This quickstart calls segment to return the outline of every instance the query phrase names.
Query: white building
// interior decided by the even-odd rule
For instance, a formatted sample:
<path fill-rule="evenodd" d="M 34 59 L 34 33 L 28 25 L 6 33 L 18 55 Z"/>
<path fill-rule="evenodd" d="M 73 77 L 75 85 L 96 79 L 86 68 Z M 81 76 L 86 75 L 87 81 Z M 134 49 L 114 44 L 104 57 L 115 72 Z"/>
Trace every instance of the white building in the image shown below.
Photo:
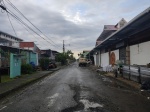
<path fill-rule="evenodd" d="M 91 55 L 93 54 L 94 55 L 95 65 L 98 66 L 102 66 L 102 67 L 115 64 L 116 60 L 121 60 L 124 64 L 131 65 L 137 64 L 138 65 L 148 65 L 146 64 L 150 63 L 150 49 L 149 51 L 150 45 L 150 8 L 149 8 L 144 11 L 131 20 L 130 22 L 126 23 L 127 22 L 123 19 L 118 23 L 115 26 L 116 30 L 111 29 L 111 30 L 107 31 L 105 30 L 109 28 L 105 28 L 107 25 L 104 26 L 104 31 L 102 32 L 100 36 L 97 40 L 96 43 L 96 47 L 91 50 L 89 54 Z M 98 45 L 97 43 L 98 43 L 97 41 L 101 41 Z M 108 33 L 111 32 L 112 30 L 112 33 Z M 102 39 L 102 40 L 99 39 L 103 38 Z M 113 27 L 112 25 L 111 28 Z"/>
<path fill-rule="evenodd" d="M 9 46 L 19 48 L 19 42 L 24 41 L 21 39 L 16 37 L 4 32 L 0 31 L 0 45 L 7 46 Z"/>

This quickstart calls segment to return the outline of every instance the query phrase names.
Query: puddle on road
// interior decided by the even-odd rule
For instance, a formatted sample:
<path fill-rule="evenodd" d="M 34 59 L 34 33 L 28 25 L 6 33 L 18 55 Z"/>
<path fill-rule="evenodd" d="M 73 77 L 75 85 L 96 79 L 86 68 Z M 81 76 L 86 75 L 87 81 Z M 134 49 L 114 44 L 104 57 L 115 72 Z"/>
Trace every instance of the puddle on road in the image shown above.
<path fill-rule="evenodd" d="M 101 109 L 100 110 L 102 109 L 99 108 L 104 108 L 102 107 L 104 106 L 98 103 L 95 103 L 98 101 L 94 101 L 93 96 L 94 97 L 92 93 L 91 94 L 91 89 L 87 87 L 79 85 L 80 86 L 74 85 L 70 85 L 70 88 L 75 91 L 75 93 L 74 97 L 73 97 L 77 104 L 78 105 L 73 106 L 75 107 L 70 107 L 63 110 L 60 112 L 76 112 L 87 111 L 85 112 L 90 111 L 92 111 L 92 109 L 97 110 Z M 93 97 L 91 97 L 92 94 Z M 92 100 L 89 100 L 90 99 Z"/>
<path fill-rule="evenodd" d="M 113 80 L 115 79 L 110 79 L 110 78 L 99 74 L 98 77 L 100 79 L 104 82 L 104 84 L 111 88 L 116 88 L 124 91 L 128 91 L 131 89 L 129 87 L 122 83 L 118 83 L 120 82 Z"/>
<path fill-rule="evenodd" d="M 0 108 L 0 111 L 6 108 L 8 106 L 3 106 L 5 107 Z"/>
<path fill-rule="evenodd" d="M 113 81 L 108 78 L 104 77 L 103 79 L 102 77 L 102 80 L 107 82 L 111 82 Z"/>
<path fill-rule="evenodd" d="M 102 108 L 104 106 L 97 103 L 91 102 L 88 100 L 83 99 L 79 101 L 84 104 L 84 110 L 88 110 L 90 108 L 98 108 L 98 107 Z"/>
<path fill-rule="evenodd" d="M 50 107 L 54 104 L 57 99 L 57 98 L 59 95 L 59 93 L 55 93 L 53 96 L 49 97 L 46 98 L 51 100 L 49 102 L 48 104 L 48 107 Z"/>

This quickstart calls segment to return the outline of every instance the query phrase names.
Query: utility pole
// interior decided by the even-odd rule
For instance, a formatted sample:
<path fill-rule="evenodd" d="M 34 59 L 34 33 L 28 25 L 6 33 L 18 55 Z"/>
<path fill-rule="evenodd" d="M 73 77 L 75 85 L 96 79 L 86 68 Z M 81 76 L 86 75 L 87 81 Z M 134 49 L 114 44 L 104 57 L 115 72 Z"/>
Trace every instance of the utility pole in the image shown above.
<path fill-rule="evenodd" d="M 65 53 L 65 48 L 64 39 L 63 42 L 63 53 Z"/>

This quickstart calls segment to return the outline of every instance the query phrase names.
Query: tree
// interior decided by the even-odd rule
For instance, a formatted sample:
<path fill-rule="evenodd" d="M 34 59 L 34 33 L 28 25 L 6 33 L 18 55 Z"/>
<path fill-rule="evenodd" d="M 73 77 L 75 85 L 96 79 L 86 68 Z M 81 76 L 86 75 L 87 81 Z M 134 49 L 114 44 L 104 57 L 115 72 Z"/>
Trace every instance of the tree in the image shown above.
<path fill-rule="evenodd" d="M 63 65 L 67 64 L 67 60 L 75 60 L 75 58 L 73 56 L 74 52 L 73 54 L 71 50 L 66 51 L 68 52 L 60 53 L 58 54 L 55 59 L 56 59 L 57 62 L 61 62 L 62 66 Z"/>
<path fill-rule="evenodd" d="M 82 58 L 84 57 L 84 54 L 83 53 L 79 53 L 78 56 Z"/>

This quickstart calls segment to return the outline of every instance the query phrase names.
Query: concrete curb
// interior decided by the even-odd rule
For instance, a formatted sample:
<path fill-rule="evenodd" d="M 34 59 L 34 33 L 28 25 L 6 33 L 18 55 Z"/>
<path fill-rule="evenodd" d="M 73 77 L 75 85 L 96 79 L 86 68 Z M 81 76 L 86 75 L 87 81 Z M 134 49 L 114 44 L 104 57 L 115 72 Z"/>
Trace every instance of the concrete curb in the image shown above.
<path fill-rule="evenodd" d="M 128 83 L 124 81 L 123 80 L 127 80 L 128 79 L 124 79 L 120 77 L 116 78 L 112 76 L 107 73 L 105 74 L 100 74 L 107 77 L 111 79 L 116 81 L 117 83 L 122 84 L 129 89 L 131 89 L 135 91 L 137 93 L 145 97 L 149 100 L 150 98 L 150 91 L 145 90 L 141 90 L 140 88 L 141 86 L 142 85 L 133 81 L 128 80 L 131 81 L 129 82 L 136 83 L 136 86 Z M 123 79 L 121 80 L 119 79 Z"/>
<path fill-rule="evenodd" d="M 60 68 L 54 71 L 50 71 L 49 73 L 44 73 L 46 74 L 36 78 L 34 78 L 28 81 L 24 82 L 21 84 L 15 87 L 14 88 L 0 94 L 0 100 L 13 92 L 14 92 L 20 89 L 33 83 L 41 79 L 46 77 L 59 70 L 63 68 Z"/>
<path fill-rule="evenodd" d="M 103 75 L 112 79 L 113 80 L 115 80 L 119 83 L 125 85 L 125 86 L 133 89 L 137 91 L 141 90 L 140 89 L 140 84 L 137 83 L 123 78 L 121 77 L 117 77 L 116 79 L 116 77 L 111 75 L 108 73 L 105 73 L 100 75 Z M 130 84 L 133 83 L 135 84 Z M 98 73 L 98 72 L 97 71 L 97 73 Z M 100 73 L 100 72 L 99 71 L 99 73 Z M 112 74 L 112 73 L 111 72 L 111 74 Z M 129 82 L 130 82 L 130 83 L 129 84 Z"/>
<path fill-rule="evenodd" d="M 138 88 L 137 86 L 134 86 L 124 81 L 120 80 L 117 78 L 104 74 L 106 76 L 114 80 L 117 80 L 117 82 L 129 87 L 130 88 L 134 89 L 138 91 L 140 90 L 140 85 L 139 83 L 138 86 L 139 84 Z M 128 79 L 123 79 L 126 80 Z M 135 82 L 134 81 L 134 83 L 135 83 Z"/>
<path fill-rule="evenodd" d="M 126 79 L 121 78 L 123 79 L 121 80 L 118 79 L 122 77 L 115 78 L 114 76 L 110 75 L 108 74 L 110 73 L 104 73 L 102 74 L 101 75 L 111 78 L 113 80 L 115 80 L 119 83 L 124 85 L 130 89 L 133 89 L 138 93 L 145 97 L 150 98 L 150 92 L 146 90 L 142 90 L 142 92 L 140 88 L 141 86 L 142 85 L 137 83 L 138 86 L 134 86 L 122 80 L 128 80 Z M 100 74 L 100 72 L 95 71 L 97 70 L 97 67 L 95 67 L 91 66 L 90 68 L 92 72 L 93 71 L 98 74 L 99 73 Z M 131 81 L 129 81 L 135 83 L 137 82 Z"/>

